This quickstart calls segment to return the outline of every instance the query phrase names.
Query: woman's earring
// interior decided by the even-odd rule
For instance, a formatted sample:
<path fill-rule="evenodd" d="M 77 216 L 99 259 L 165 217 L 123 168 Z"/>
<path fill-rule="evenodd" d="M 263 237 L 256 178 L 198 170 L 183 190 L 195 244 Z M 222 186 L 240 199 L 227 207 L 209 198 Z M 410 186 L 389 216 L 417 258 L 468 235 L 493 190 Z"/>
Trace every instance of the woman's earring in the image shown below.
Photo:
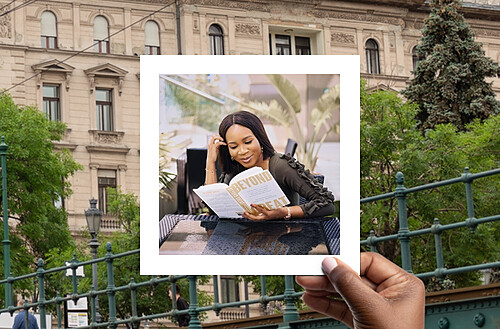
<path fill-rule="evenodd" d="M 231 155 L 231 161 L 234 161 L 234 159 Z"/>

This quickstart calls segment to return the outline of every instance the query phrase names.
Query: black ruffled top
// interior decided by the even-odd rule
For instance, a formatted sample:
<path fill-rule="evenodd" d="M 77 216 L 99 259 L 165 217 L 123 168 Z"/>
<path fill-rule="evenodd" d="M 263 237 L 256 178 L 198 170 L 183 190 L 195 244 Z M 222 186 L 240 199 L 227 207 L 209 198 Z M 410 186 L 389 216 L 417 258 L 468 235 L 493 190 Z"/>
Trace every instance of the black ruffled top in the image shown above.
<path fill-rule="evenodd" d="M 269 170 L 291 203 L 290 205 L 298 205 L 302 208 L 305 218 L 312 217 L 322 217 L 334 214 L 334 207 L 333 203 L 335 199 L 333 194 L 325 187 L 299 162 L 287 154 L 274 153 L 270 158 L 269 165 Z M 227 174 L 223 173 L 220 178 L 220 181 L 229 184 L 230 180 L 238 173 Z M 305 197 L 307 203 L 299 204 L 300 196 Z"/>

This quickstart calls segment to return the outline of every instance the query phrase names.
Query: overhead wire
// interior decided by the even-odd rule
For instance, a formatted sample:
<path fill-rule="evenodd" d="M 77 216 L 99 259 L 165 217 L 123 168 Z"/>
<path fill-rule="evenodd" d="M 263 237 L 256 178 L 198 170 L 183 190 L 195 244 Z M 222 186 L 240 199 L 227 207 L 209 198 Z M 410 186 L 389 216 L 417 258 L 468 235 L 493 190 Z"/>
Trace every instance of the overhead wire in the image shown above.
<path fill-rule="evenodd" d="M 164 6 L 156 10 L 136 21 L 111 34 L 107 37 L 102 40 L 100 40 L 85 48 L 69 56 L 62 60 L 58 60 L 52 65 L 56 65 L 64 63 L 70 59 L 82 53 L 98 44 L 102 41 L 108 40 L 109 41 L 111 37 L 115 36 L 116 34 L 120 33 L 138 23 L 161 11 L 175 3 L 175 0 L 173 0 Z M 34 78 L 38 76 L 42 72 L 38 72 L 31 76 L 20 82 L 15 84 L 9 88 L 0 93 L 3 94 L 17 87 Z M 32 2 L 37 1 L 35 0 Z"/>
<path fill-rule="evenodd" d="M 2 17 L 12 12 L 34 3 L 35 2 L 39 0 L 28 0 L 23 3 L 13 8 L 2 13 L 0 13 L 0 17 Z M 1 8 L 0 9 L 1 10 L 13 3 L 16 1 L 11 1 L 10 3 L 6 5 Z"/>

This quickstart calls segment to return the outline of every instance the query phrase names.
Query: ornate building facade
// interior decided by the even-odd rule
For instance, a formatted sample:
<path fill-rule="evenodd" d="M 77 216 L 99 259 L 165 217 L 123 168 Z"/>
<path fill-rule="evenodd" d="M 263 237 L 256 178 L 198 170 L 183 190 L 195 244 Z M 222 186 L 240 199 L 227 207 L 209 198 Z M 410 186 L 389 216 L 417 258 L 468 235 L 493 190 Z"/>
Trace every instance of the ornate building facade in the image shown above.
<path fill-rule="evenodd" d="M 0 8 L 0 89 L 6 89 L 19 105 L 35 105 L 51 119 L 65 122 L 68 127 L 64 138 L 56 147 L 70 149 L 75 159 L 85 168 L 70 179 L 74 194 L 63 203 L 68 212 L 70 229 L 75 232 L 86 226 L 84 215 L 91 197 L 99 198 L 99 208 L 106 212 L 105 186 L 119 186 L 121 190 L 139 195 L 139 158 L 140 154 L 139 131 L 139 55 L 215 54 L 234 55 L 248 54 L 271 55 L 359 55 L 362 75 L 372 87 L 383 87 L 399 90 L 405 87 L 417 59 L 412 52 L 419 41 L 424 20 L 430 12 L 429 2 L 422 0 L 375 0 L 371 1 L 287 0 L 280 1 L 264 0 L 142 0 L 113 0 L 77 2 L 67 0 L 26 2 L 21 3 L 1 0 Z M 466 0 L 463 12 L 487 55 L 496 61 L 500 61 L 500 0 Z M 111 216 L 105 215 L 103 230 L 111 231 L 119 228 Z M 495 91 L 500 94 L 500 82 L 497 78 L 494 82 Z"/>

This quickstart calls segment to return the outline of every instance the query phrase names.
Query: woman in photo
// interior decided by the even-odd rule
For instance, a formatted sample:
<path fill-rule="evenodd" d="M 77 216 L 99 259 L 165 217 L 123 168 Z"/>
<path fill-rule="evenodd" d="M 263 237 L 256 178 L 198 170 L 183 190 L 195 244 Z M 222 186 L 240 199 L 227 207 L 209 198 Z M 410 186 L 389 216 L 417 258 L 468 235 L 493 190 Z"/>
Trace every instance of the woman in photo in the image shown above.
<path fill-rule="evenodd" d="M 250 205 L 260 212 L 256 215 L 246 212 L 242 215 L 251 220 L 258 221 L 262 220 L 322 217 L 332 215 L 334 211 L 334 195 L 320 183 L 314 177 L 303 165 L 290 156 L 277 153 L 270 142 L 260 119 L 255 115 L 246 111 L 240 111 L 228 115 L 221 122 L 219 128 L 219 134 L 213 136 L 209 142 L 207 156 L 205 185 L 217 183 L 216 163 L 218 159 L 222 173 L 218 181 L 228 184 L 235 175 L 247 169 L 257 166 L 269 171 L 283 191 L 291 203 L 287 206 L 272 210 L 268 210 L 258 205 Z M 299 195 L 305 198 L 307 202 L 299 205 Z"/>

